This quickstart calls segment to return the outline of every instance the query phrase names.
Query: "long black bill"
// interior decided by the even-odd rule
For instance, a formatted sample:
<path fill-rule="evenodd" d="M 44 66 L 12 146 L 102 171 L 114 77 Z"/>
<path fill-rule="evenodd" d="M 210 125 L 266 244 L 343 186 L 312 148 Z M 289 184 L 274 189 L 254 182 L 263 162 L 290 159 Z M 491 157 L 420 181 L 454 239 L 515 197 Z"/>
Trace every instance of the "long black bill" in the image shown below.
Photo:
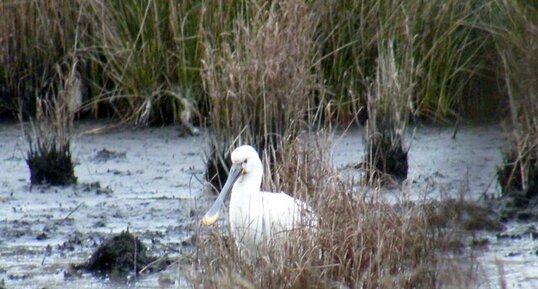
<path fill-rule="evenodd" d="M 214 203 L 204 216 L 201 222 L 205 225 L 211 225 L 215 223 L 218 219 L 221 208 L 227 195 L 232 188 L 234 183 L 238 179 L 241 174 L 241 164 L 233 164 L 229 172 L 228 177 L 224 186 L 218 196 L 218 197 Z"/>

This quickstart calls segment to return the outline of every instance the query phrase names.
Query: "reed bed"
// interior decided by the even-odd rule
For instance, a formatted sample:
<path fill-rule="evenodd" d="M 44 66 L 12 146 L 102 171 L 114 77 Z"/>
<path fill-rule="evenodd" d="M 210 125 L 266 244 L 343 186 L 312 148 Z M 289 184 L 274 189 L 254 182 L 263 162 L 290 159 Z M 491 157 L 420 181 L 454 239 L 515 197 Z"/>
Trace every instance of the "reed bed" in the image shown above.
<path fill-rule="evenodd" d="M 100 104 L 105 103 L 113 110 L 113 115 L 131 123 L 146 124 L 151 122 L 168 123 L 179 123 L 189 120 L 182 116 L 183 110 L 193 110 L 196 94 L 200 93 L 199 52 L 197 36 L 199 11 L 197 1 L 183 1 L 179 3 L 172 1 L 90 1 L 90 12 L 99 24 L 96 28 L 93 35 L 98 43 L 91 60 L 102 70 L 103 76 L 97 84 L 100 92 L 91 105 L 95 113 L 99 113 Z"/>
<path fill-rule="evenodd" d="M 412 56 L 418 77 L 413 101 L 420 116 L 443 120 L 448 117 L 458 116 L 465 111 L 468 105 L 484 104 L 483 97 L 491 99 L 491 95 L 485 95 L 481 83 L 495 81 L 494 75 L 486 65 L 490 61 L 493 45 L 490 35 L 477 27 L 481 20 L 481 16 L 486 14 L 485 1 L 381 1 L 319 1 L 312 7 L 322 18 L 319 28 L 323 57 L 322 63 L 325 79 L 339 106 L 340 118 L 353 117 L 357 114 L 362 114 L 367 104 L 367 93 L 370 81 L 376 74 L 376 60 L 381 53 L 378 43 L 392 38 L 403 39 L 409 36 L 413 38 Z M 396 48 L 401 44 L 396 41 Z M 397 54 L 397 59 L 404 56 Z"/>
<path fill-rule="evenodd" d="M 5 111 L 17 111 L 21 99 L 30 104 L 36 94 L 42 95 L 41 88 L 49 84 L 55 64 L 75 53 L 79 59 L 86 106 L 97 116 L 115 116 L 135 124 L 182 122 L 181 110 L 199 110 L 203 117 L 210 117 L 210 89 L 203 79 L 207 66 L 215 65 L 228 49 L 235 53 L 234 32 L 242 29 L 254 35 L 264 15 L 256 15 L 258 7 L 276 5 L 255 0 L 203 1 L 101 1 L 97 0 L 83 1 L 12 1 L 2 2 L 1 36 L 2 62 L 0 70 L 1 107 Z M 499 16 L 511 8 L 503 6 L 490 10 L 491 3 L 483 0 L 463 1 L 376 1 L 305 1 L 303 9 L 316 20 L 309 29 L 311 46 L 308 50 L 316 49 L 317 57 L 312 58 L 320 83 L 326 84 L 327 92 L 310 101 L 330 100 L 330 113 L 327 117 L 333 122 L 350 121 L 366 114 L 368 88 L 376 73 L 376 60 L 380 54 L 378 42 L 393 37 L 400 38 L 408 32 L 414 37 L 413 57 L 419 69 L 414 103 L 420 116 L 443 119 L 470 111 L 479 115 L 494 94 L 497 105 L 504 89 L 496 86 L 495 72 L 502 66 L 491 31 L 480 27 L 502 24 Z M 515 39 L 503 38 L 508 44 Z"/>

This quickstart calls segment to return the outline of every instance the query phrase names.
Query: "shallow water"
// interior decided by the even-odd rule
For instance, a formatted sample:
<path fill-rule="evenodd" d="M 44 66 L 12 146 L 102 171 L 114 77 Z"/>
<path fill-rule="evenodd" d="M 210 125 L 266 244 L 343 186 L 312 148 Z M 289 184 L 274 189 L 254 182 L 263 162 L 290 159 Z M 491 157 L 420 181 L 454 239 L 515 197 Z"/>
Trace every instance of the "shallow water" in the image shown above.
<path fill-rule="evenodd" d="M 407 182 L 409 191 L 437 198 L 441 196 L 452 197 L 462 195 L 473 199 L 480 198 L 483 194 L 498 195 L 499 189 L 495 180 L 496 166 L 501 163 L 500 149 L 503 143 L 500 127 L 492 125 L 483 125 L 479 126 L 460 127 L 453 139 L 453 127 L 419 126 L 410 129 L 404 144 L 409 150 L 409 168 Z M 350 165 L 361 161 L 365 153 L 363 137 L 364 129 L 354 129 L 340 136 L 340 140 L 336 142 L 333 155 L 335 163 L 340 166 Z"/>
<path fill-rule="evenodd" d="M 20 133 L 19 126 L 14 124 L 0 124 L 0 222 L 0 279 L 4 279 L 8 288 L 159 288 L 159 280 L 164 275 L 171 278 L 179 288 L 188 287 L 177 268 L 165 273 L 149 274 L 128 282 L 105 280 L 88 275 L 66 277 L 70 264 L 85 262 L 98 244 L 111 235 L 127 229 L 135 234 L 157 254 L 169 253 L 173 256 L 187 250 L 182 242 L 189 239 L 198 226 L 200 217 L 213 197 L 202 182 L 204 165 L 205 140 L 202 136 L 182 138 L 175 127 L 136 129 L 127 128 L 111 129 L 94 134 L 95 130 L 106 127 L 106 123 L 89 123 L 77 124 L 77 134 L 72 145 L 79 185 L 62 188 L 29 186 L 29 174 L 24 159 L 27 145 Z M 454 140 L 452 128 L 420 126 L 412 129 L 407 138 L 410 167 L 407 185 L 409 193 L 436 198 L 444 196 L 479 198 L 485 194 L 495 195 L 499 194 L 494 172 L 501 159 L 500 150 L 503 140 L 498 125 L 460 127 Z M 537 241 L 527 238 L 519 240 L 497 240 L 492 233 L 484 233 L 482 237 L 491 241 L 487 247 L 474 252 L 483 274 L 477 283 L 480 288 L 499 288 L 499 264 L 503 264 L 504 276 L 509 288 L 531 288 L 538 283 L 538 258 L 534 253 L 538 247 Z M 361 128 L 335 134 L 333 155 L 335 164 L 345 173 L 354 176 L 361 173 L 350 167 L 361 161 L 364 150 Z M 396 196 L 399 192 L 391 191 L 387 193 Z"/>

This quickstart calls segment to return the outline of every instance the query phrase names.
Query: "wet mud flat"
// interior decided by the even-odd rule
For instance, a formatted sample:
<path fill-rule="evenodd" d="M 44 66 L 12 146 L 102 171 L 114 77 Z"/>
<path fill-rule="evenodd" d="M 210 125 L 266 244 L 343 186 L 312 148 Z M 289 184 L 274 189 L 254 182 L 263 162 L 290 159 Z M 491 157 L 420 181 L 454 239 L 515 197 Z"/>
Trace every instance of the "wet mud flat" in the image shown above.
<path fill-rule="evenodd" d="M 127 281 L 101 278 L 86 274 L 72 274 L 69 266 L 87 261 L 95 249 L 107 239 L 126 230 L 138 237 L 154 255 L 178 256 L 192 249 L 190 239 L 199 227 L 199 220 L 214 197 L 203 182 L 204 158 L 207 143 L 204 136 L 180 137 L 180 131 L 175 127 L 152 128 L 115 128 L 105 131 L 106 123 L 84 122 L 77 124 L 77 133 L 72 144 L 72 150 L 78 184 L 66 187 L 30 186 L 28 169 L 24 160 L 27 147 L 17 124 L 0 124 L 0 266 L 0 280 L 4 279 L 7 288 L 156 288 L 171 284 L 176 288 L 190 288 L 179 269 L 172 268 L 168 272 L 133 276 Z M 464 196 L 470 199 L 478 199 L 486 195 L 499 195 L 494 171 L 501 160 L 500 148 L 503 142 L 500 127 L 491 125 L 461 127 L 453 139 L 453 128 L 420 126 L 411 129 L 406 141 L 409 148 L 409 176 L 407 181 L 408 191 L 418 198 L 427 197 L 435 198 Z M 499 278 L 503 275 L 509 287 L 530 288 L 538 282 L 538 241 L 525 231 L 534 223 L 515 223 L 506 225 L 505 232 L 516 232 L 510 237 L 500 237 L 491 232 L 477 233 L 476 240 L 487 240 L 471 252 L 476 255 L 474 271 L 480 271 L 479 288 L 500 288 Z M 344 174 L 357 175 L 354 165 L 362 160 L 364 152 L 362 129 L 357 128 L 335 134 L 333 156 L 335 164 Z M 387 197 L 398 198 L 399 191 L 387 190 Z"/>
<path fill-rule="evenodd" d="M 201 137 L 180 138 L 177 128 L 117 128 L 104 131 L 100 130 L 109 126 L 105 123 L 83 123 L 77 125 L 77 133 L 72 144 L 73 157 L 76 164 L 75 171 L 79 184 L 65 187 L 39 186 L 30 186 L 28 169 L 25 160 L 27 145 L 16 124 L 0 124 L 0 209 L 1 213 L 0 226 L 0 278 L 5 280 L 7 288 L 110 288 L 127 287 L 131 288 L 158 287 L 157 276 L 142 276 L 135 282 L 117 282 L 87 275 L 70 274 L 69 266 L 87 261 L 97 246 L 113 235 L 128 230 L 137 236 L 156 255 L 179 254 L 192 233 L 191 225 L 198 223 L 192 217 L 210 194 L 203 194 L 203 141 Z"/>

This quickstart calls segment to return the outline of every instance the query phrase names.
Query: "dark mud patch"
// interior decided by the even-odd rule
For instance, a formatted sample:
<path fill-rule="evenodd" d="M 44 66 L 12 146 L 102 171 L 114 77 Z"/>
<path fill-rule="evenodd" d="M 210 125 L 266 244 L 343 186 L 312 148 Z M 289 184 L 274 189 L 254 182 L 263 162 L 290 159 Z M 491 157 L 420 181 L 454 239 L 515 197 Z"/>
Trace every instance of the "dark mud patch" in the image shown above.
<path fill-rule="evenodd" d="M 538 239 L 538 232 L 537 227 L 531 224 L 527 224 L 529 225 L 517 227 L 497 234 L 496 237 L 499 239 L 519 239 L 528 238 L 534 240 Z"/>
<path fill-rule="evenodd" d="M 116 277 L 124 277 L 133 272 L 137 274 L 157 258 L 149 256 L 146 246 L 136 237 L 126 230 L 118 235 L 112 237 L 107 240 L 100 246 L 94 252 L 86 264 L 75 266 L 75 269 L 83 269 L 96 275 Z"/>
<path fill-rule="evenodd" d="M 508 196 L 504 196 L 496 200 L 491 200 L 490 203 L 492 207 L 496 207 L 499 212 L 500 220 L 503 222 L 513 221 L 532 222 L 538 222 L 538 197 L 530 198 L 521 192 L 519 193 L 512 193 Z"/>
<path fill-rule="evenodd" d="M 77 186 L 77 189 L 83 192 L 94 192 L 99 195 L 102 194 L 111 194 L 113 193 L 112 189 L 108 186 L 102 186 L 100 182 L 93 182 L 89 183 L 83 183 Z"/>
<path fill-rule="evenodd" d="M 502 193 L 502 197 L 497 205 L 500 209 L 501 221 L 507 221 L 515 220 L 518 221 L 529 221 L 534 222 L 538 221 L 538 159 L 530 157 L 526 158 L 519 157 L 515 151 L 503 153 L 503 164 L 497 170 L 497 179 Z"/>
<path fill-rule="evenodd" d="M 84 237 L 82 233 L 78 231 L 75 231 L 69 238 L 68 240 L 62 243 L 57 246 L 57 249 L 61 251 L 74 251 L 77 247 L 81 247 L 82 246 L 84 241 Z"/>

